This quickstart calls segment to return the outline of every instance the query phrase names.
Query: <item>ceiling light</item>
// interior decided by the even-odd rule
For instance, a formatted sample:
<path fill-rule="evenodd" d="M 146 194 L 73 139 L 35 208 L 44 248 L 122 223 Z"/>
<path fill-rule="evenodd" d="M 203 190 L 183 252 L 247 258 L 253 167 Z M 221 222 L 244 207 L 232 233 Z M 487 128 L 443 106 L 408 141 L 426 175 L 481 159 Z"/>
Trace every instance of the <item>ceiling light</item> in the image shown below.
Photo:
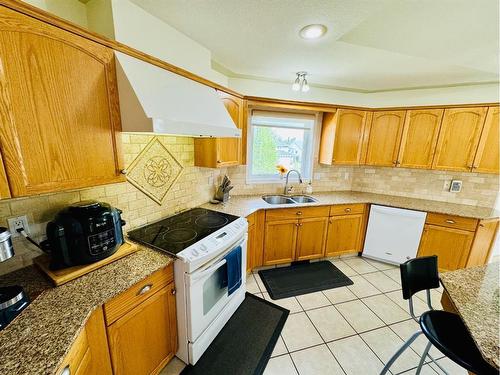
<path fill-rule="evenodd" d="M 308 84 L 307 80 L 304 76 L 302 87 L 302 92 L 307 92 L 311 89 L 310 88 Z"/>
<path fill-rule="evenodd" d="M 308 92 L 310 88 L 309 86 L 306 78 L 307 72 L 303 71 L 299 72 L 297 72 L 296 75 L 297 76 L 293 84 L 292 85 L 292 90 L 297 91 Z"/>
<path fill-rule="evenodd" d="M 328 28 L 324 25 L 320 24 L 312 24 L 304 27 L 300 30 L 299 34 L 302 38 L 307 39 L 317 39 L 321 37 L 326 33 L 327 29 Z"/>

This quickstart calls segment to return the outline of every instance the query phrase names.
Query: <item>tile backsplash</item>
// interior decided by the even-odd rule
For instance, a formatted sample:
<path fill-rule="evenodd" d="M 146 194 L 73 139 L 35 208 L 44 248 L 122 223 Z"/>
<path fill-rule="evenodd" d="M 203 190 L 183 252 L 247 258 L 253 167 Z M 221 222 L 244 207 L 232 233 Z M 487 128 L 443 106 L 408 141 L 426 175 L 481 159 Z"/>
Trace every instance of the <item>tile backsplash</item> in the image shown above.
<path fill-rule="evenodd" d="M 469 205 L 489 207 L 493 207 L 499 191 L 499 175 L 443 171 L 434 171 L 415 169 L 361 166 L 353 168 L 352 190 L 374 193 L 387 194 Z M 448 191 L 450 180 L 460 180 L 464 183 L 461 192 L 453 193 Z"/>
<path fill-rule="evenodd" d="M 51 220 L 58 211 L 72 203 L 87 200 L 94 200 L 103 201 L 123 210 L 123 219 L 127 222 L 125 230 L 146 224 L 185 209 L 203 204 L 213 197 L 213 184 L 222 171 L 215 169 L 202 168 L 194 166 L 194 143 L 193 138 L 185 137 L 159 136 L 160 140 L 172 154 L 184 167 L 179 178 L 165 197 L 163 204 L 159 205 L 128 182 L 100 186 L 73 191 L 0 201 L 0 226 L 7 226 L 7 218 L 14 216 L 27 214 L 32 235 L 37 241 L 43 240 L 46 223 Z M 14 243 L 16 256 L 0 264 L 0 274 L 6 273 L 31 263 L 32 258 L 41 253 L 37 248 L 22 238 L 15 238 Z M 130 164 L 154 136 L 148 135 L 122 134 L 123 147 L 125 166 Z"/>
<path fill-rule="evenodd" d="M 184 167 L 181 175 L 167 194 L 163 204 L 159 205 L 128 182 L 95 187 L 73 191 L 0 201 L 0 226 L 6 226 L 8 217 L 27 214 L 33 237 L 39 241 L 44 237 L 46 223 L 51 220 L 58 211 L 69 204 L 85 200 L 100 200 L 122 209 L 127 230 L 206 202 L 213 198 L 214 186 L 222 174 L 228 174 L 234 186 L 232 195 L 244 195 L 282 193 L 285 181 L 275 184 L 246 184 L 246 167 L 242 166 L 217 169 L 194 167 L 194 139 L 187 137 L 160 136 L 159 139 Z M 315 192 L 349 190 L 404 196 L 478 206 L 493 207 L 499 188 L 499 176 L 473 173 L 462 173 L 362 166 L 327 166 L 315 164 L 313 175 L 313 188 Z M 0 264 L 0 275 L 31 263 L 32 258 L 41 252 L 22 238 L 14 241 L 16 257 Z M 151 139 L 152 135 L 122 134 L 124 157 L 126 166 L 131 163 Z M 453 179 L 463 180 L 463 187 L 461 193 L 450 193 L 444 189 L 443 185 Z M 296 192 L 302 192 L 306 185 L 294 187 Z"/>

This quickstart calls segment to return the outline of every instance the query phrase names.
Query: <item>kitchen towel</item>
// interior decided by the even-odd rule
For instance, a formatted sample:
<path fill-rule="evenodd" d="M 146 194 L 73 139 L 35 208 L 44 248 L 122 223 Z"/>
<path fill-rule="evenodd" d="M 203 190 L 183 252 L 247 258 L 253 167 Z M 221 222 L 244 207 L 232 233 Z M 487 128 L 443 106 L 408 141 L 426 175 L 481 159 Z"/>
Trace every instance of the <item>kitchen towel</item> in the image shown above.
<path fill-rule="evenodd" d="M 227 286 L 228 290 L 228 295 L 230 295 L 234 292 L 241 286 L 242 280 L 242 249 L 239 245 L 224 257 L 226 261 L 225 270 L 225 274 L 222 281 L 222 288 Z"/>

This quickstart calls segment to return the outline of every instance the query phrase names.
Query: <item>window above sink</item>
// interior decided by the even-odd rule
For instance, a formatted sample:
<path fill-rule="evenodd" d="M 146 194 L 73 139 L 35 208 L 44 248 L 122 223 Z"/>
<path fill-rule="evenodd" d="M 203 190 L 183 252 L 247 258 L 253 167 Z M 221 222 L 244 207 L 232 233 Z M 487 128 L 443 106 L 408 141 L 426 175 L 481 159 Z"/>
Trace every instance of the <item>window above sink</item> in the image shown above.
<path fill-rule="evenodd" d="M 284 166 L 287 170 L 296 169 L 301 173 L 303 179 L 310 180 L 312 176 L 313 146 L 316 115 L 312 114 L 275 112 L 252 110 L 248 134 L 248 153 L 247 182 L 280 182 L 282 178 L 277 169 L 278 164 Z M 296 175 L 290 177 L 295 179 Z"/>

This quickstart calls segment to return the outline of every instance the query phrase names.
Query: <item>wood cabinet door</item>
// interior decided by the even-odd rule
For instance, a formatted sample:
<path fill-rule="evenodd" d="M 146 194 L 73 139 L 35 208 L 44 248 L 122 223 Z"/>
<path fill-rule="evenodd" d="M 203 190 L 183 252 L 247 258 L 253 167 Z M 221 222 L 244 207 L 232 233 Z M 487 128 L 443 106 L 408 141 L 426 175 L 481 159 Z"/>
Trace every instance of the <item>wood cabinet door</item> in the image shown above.
<path fill-rule="evenodd" d="M 442 109 L 425 109 L 421 110 L 408 110 L 406 116 L 403 129 L 401 144 L 397 161 L 397 166 L 411 168 L 422 168 L 431 169 L 444 110 Z"/>
<path fill-rule="evenodd" d="M 469 171 L 473 168 L 473 163 L 487 111 L 487 107 L 476 107 L 474 108 L 461 108 L 445 109 L 432 167 L 434 169 L 464 171 Z"/>
<path fill-rule="evenodd" d="M 328 226 L 328 217 L 320 217 L 318 218 L 312 218 L 300 219 L 298 223 L 298 228 L 296 250 L 296 260 L 306 260 L 324 257 L 326 239 Z"/>
<path fill-rule="evenodd" d="M 337 256 L 349 253 L 356 253 L 361 251 L 363 237 L 364 221 L 364 214 L 353 214 L 347 215 L 333 216 L 329 218 L 328 233 L 327 238 L 325 256 Z"/>
<path fill-rule="evenodd" d="M 242 138 L 217 138 L 217 165 L 221 167 L 227 166 L 238 165 L 240 164 Z M 243 100 L 232 95 L 218 91 L 219 94 L 228 112 L 235 124 L 240 129 L 242 129 L 243 121 L 243 114 L 244 110 L 243 105 Z"/>
<path fill-rule="evenodd" d="M 10 198 L 11 197 L 10 190 L 3 162 L 2 154 L 0 149 L 0 199 Z"/>
<path fill-rule="evenodd" d="M 419 247 L 418 256 L 423 256 L 438 255 L 438 268 L 442 271 L 450 271 L 466 267 L 466 263 L 474 236 L 474 232 L 426 224 L 423 233 Z"/>
<path fill-rule="evenodd" d="M 270 221 L 265 223 L 264 255 L 264 265 L 268 265 L 292 262 L 295 258 L 296 241 L 297 237 L 298 220 L 278 220 L 276 221 Z"/>
<path fill-rule="evenodd" d="M 108 327 L 108 337 L 114 374 L 135 375 L 157 374 L 175 354 L 177 347 L 176 314 L 173 282 L 171 283 L 123 316 Z"/>
<path fill-rule="evenodd" d="M 360 164 L 362 153 L 362 148 L 363 138 L 366 122 L 369 117 L 370 112 L 363 111 L 339 109 L 336 114 L 337 118 L 335 133 L 335 137 L 333 153 L 333 164 L 347 164 L 356 165 Z"/>
<path fill-rule="evenodd" d="M 250 272 L 254 267 L 254 261 L 256 246 L 256 226 L 254 223 L 253 225 L 249 225 L 248 230 L 247 254 L 247 269 L 246 267 L 247 272 Z"/>
<path fill-rule="evenodd" d="M 405 116 L 405 111 L 379 111 L 374 113 L 369 130 L 366 160 L 366 165 L 389 166 L 396 166 L 401 137 L 402 133 Z"/>
<path fill-rule="evenodd" d="M 476 154 L 473 165 L 473 172 L 494 173 L 498 174 L 500 172 L 499 165 L 500 154 L 499 156 L 500 141 L 499 126 L 500 121 L 499 114 L 500 110 L 499 107 L 490 107 L 488 111 L 483 129 L 481 135 L 478 148 Z"/>
<path fill-rule="evenodd" d="M 90 316 L 85 326 L 79 334 L 59 367 L 54 374 L 60 374 L 67 373 L 79 375 L 92 375 L 96 374 L 111 375 L 112 371 L 105 326 L 103 312 L 102 308 L 98 308 Z"/>
<path fill-rule="evenodd" d="M 112 49 L 8 9 L 0 7 L 0 115 L 0 144 L 12 196 L 16 197 L 115 182 L 125 180 L 121 174 L 122 164 L 119 149 L 120 120 L 114 58 Z"/>
<path fill-rule="evenodd" d="M 263 265 L 263 244 L 264 230 L 265 210 L 260 210 L 248 216 L 247 219 L 249 224 L 248 231 L 247 256 L 247 272 L 251 271 L 253 268 L 258 267 Z"/>

